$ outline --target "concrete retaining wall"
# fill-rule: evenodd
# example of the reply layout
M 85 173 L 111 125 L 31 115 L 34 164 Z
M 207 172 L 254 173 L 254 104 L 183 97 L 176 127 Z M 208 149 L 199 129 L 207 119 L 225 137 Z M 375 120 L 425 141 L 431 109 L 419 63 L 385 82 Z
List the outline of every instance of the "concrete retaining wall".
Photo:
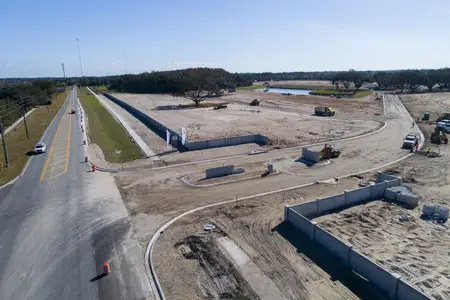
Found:
M 313 201 L 285 207 L 284 219 L 292 224 L 311 239 L 324 247 L 339 258 L 345 264 L 370 281 L 376 286 L 388 295 L 390 299 L 407 300 L 424 300 L 430 298 L 401 279 L 400 275 L 395 273 L 391 273 L 370 259 L 354 250 L 351 245 L 339 239 L 327 231 L 315 222 L 310 220 L 311 218 L 323 215 L 337 209 L 343 208 L 360 203 L 381 199 L 389 194 L 388 186 L 397 186 L 401 184 L 401 179 L 382 173 L 377 173 L 377 184 L 367 187 L 345 192 L 346 193 Z M 396 194 L 393 194 L 395 200 Z
M 392 175 L 380 172 L 377 172 L 376 182 L 378 183 L 386 181 L 386 180 L 389 181 L 396 179 L 398 179 L 399 178 Z
M 166 129 L 170 132 L 172 137 L 176 136 L 178 141 L 174 146 L 181 150 L 187 150 L 192 151 L 219 147 L 232 146 L 249 143 L 254 143 L 262 145 L 266 145 L 269 141 L 268 137 L 260 134 L 255 134 L 249 135 L 209 140 L 197 141 L 186 141 L 184 147 L 181 143 L 181 136 L 176 132 L 170 129 L 134 107 L 123 101 L 107 93 L 103 93 L 104 96 L 123 108 L 135 117 L 145 125 L 165 140 L 166 138 Z
M 233 174 L 234 169 L 234 165 L 226 165 L 228 166 L 223 166 L 219 167 L 206 169 L 206 178 L 211 178 L 225 176 Z
M 318 212 L 316 212 L 320 215 L 323 215 L 327 213 L 329 213 L 345 206 L 345 197 L 344 193 L 339 195 L 333 196 L 317 200 L 318 204 Z
M 429 300 L 430 298 L 420 291 L 414 288 L 402 279 L 400 278 L 398 281 L 397 291 L 396 300 Z
M 302 157 L 303 159 L 312 163 L 316 163 L 320 162 L 320 151 L 313 151 L 309 150 L 306 148 L 302 148 Z
M 347 265 L 349 260 L 350 251 L 352 247 L 352 245 L 344 242 L 337 238 L 335 236 L 328 232 L 319 225 L 316 225 L 314 229 L 314 240 L 320 244 L 325 247 L 338 257 Z
M 383 182 L 378 183 L 372 186 L 372 195 L 374 200 L 377 199 L 381 199 L 385 196 L 384 195 L 386 188 L 386 182 L 383 181 Z
M 373 200 L 372 199 L 372 193 L 371 191 L 372 187 L 371 186 L 348 191 L 345 191 L 345 205 L 350 206 Z
M 386 188 L 388 188 L 401 185 L 402 182 L 401 179 L 397 178 L 392 180 L 386 181 Z
M 266 136 L 259 134 L 250 135 L 234 137 L 225 138 L 209 140 L 199 141 L 186 141 L 185 146 L 189 151 L 197 150 L 229 146 L 233 146 L 242 144 L 253 143 L 257 144 L 264 145 L 268 143 L 268 139 Z
M 307 218 L 312 218 L 318 216 L 318 202 L 316 201 L 311 201 L 313 202 L 308 202 L 290 206 L 290 210 L 291 209 L 302 215 Z
M 397 288 L 397 282 L 400 277 L 398 274 L 392 273 L 392 274 L 365 256 L 352 249 L 351 248 L 349 263 L 350 267 L 356 271 L 361 275 L 372 282 L 377 286 L 388 294 L 391 299 L 395 299 Z
M 107 93 L 103 93 L 104 96 L 110 100 L 123 108 L 135 117 L 145 125 L 165 140 L 166 138 L 166 130 L 170 131 L 171 137 L 177 136 L 178 141 L 177 145 L 172 145 L 180 150 L 187 150 L 181 143 L 181 136 L 174 131 L 161 124 L 147 115 L 125 102 Z
M 316 222 L 313 222 L 306 218 L 302 215 L 295 211 L 291 209 L 289 209 L 287 219 L 288 221 L 302 232 L 308 236 L 311 240 L 314 240 L 314 234 L 315 230 Z

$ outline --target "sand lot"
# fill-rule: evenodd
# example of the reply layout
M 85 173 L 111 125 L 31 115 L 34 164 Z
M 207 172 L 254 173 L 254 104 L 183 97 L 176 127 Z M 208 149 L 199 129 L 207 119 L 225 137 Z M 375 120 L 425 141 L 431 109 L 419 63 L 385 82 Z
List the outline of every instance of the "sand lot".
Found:
M 435 299 L 450 299 L 450 261 L 448 260 L 450 240 L 450 233 L 447 225 L 442 225 L 420 219 L 421 209 L 417 208 L 413 210 L 408 210 L 395 204 L 379 201 L 358 206 L 337 213 L 324 216 L 314 219 L 331 233 L 355 246 L 357 250 L 371 258 L 387 269 L 400 275 L 410 283 Z M 408 216 L 408 221 L 400 221 L 399 216 Z
M 215 99 L 214 102 L 231 102 L 227 109 L 215 110 L 211 108 L 179 109 L 158 109 L 162 107 L 166 107 L 171 105 L 188 104 L 188 100 L 173 97 L 166 95 L 148 95 L 116 94 L 115 96 L 141 110 L 159 122 L 176 131 L 180 131 L 182 126 L 187 129 L 188 140 L 195 141 L 246 135 L 251 134 L 262 134 L 269 137 L 271 146 L 278 147 L 294 146 L 307 142 L 313 142 L 359 135 L 380 128 L 382 124 L 369 118 L 355 119 L 333 117 L 329 118 L 311 116 L 315 105 L 310 102 L 304 105 L 298 104 L 303 109 L 296 111 L 291 111 L 276 109 L 279 104 L 275 103 L 271 106 L 264 106 L 252 107 L 238 102 L 251 98 L 252 92 L 242 94 L 232 94 Z M 377 104 L 373 101 L 372 105 L 365 108 L 367 114 L 373 118 L 377 111 Z M 274 101 L 280 97 L 279 95 L 268 96 L 264 95 L 264 100 L 268 97 Z M 348 100 L 342 100 L 343 104 Z
M 350 272 L 343 271 L 341 266 L 327 258 L 328 256 L 303 241 L 300 243 L 289 224 L 282 223 L 283 208 L 285 204 L 307 201 L 316 197 L 341 192 L 345 189 L 356 188 L 357 179 L 352 178 L 340 181 L 338 185 L 320 184 L 313 189 L 305 188 L 269 196 L 265 196 L 204 210 L 182 219 L 167 229 L 155 247 L 155 267 L 168 299 L 220 299 L 219 295 L 238 295 L 242 297 L 232 299 L 255 299 L 255 295 L 261 299 L 358 299 L 369 295 L 377 297 L 374 291 L 369 289 L 361 278 Z M 217 240 L 225 237 L 230 241 L 235 252 L 232 258 Z M 214 233 L 209 234 L 204 231 L 203 226 L 207 222 L 212 222 L 218 226 Z M 239 281 L 239 274 L 246 274 L 245 281 Z M 256 275 L 260 280 L 252 280 Z

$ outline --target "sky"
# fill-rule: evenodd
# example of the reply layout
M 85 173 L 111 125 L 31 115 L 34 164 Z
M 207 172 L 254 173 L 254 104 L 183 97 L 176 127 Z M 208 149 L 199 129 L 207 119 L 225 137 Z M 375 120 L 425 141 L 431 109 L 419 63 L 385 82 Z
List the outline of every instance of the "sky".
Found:
M 79 0 L 75 1 L 47 0 L 1 0 L 0 11 L 0 77 L 62 77 L 61 63 L 65 64 L 66 76 L 81 76 L 81 70 L 77 47 L 77 38 L 80 44 L 81 62 L 84 76 L 94 76 L 200 67 L 223 68 L 231 72 L 275 72 L 337 70 L 378 70 L 450 67 L 450 61 L 450 0 L 382 0 L 372 1 L 350 0 L 270 0 Z

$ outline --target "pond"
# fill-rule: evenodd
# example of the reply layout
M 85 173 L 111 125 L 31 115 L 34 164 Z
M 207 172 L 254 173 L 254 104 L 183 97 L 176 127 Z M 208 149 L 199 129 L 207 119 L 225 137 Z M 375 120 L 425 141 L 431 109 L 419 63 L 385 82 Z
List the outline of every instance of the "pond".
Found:
M 299 95 L 309 95 L 312 90 L 294 89 L 273 88 L 272 88 L 268 88 L 263 91 L 266 91 L 272 93 L 284 94 Z

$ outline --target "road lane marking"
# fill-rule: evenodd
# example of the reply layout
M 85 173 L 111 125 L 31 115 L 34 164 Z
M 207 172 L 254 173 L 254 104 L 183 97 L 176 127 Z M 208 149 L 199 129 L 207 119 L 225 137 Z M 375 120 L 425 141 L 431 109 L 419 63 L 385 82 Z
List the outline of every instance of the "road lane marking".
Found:
M 67 113 L 71 108 L 72 105 L 70 101 L 66 110 L 59 124 L 52 142 L 47 159 L 45 163 L 40 177 L 40 181 L 44 181 L 55 178 L 64 174 L 67 172 L 69 164 L 70 148 L 71 137 L 72 123 L 72 116 Z

